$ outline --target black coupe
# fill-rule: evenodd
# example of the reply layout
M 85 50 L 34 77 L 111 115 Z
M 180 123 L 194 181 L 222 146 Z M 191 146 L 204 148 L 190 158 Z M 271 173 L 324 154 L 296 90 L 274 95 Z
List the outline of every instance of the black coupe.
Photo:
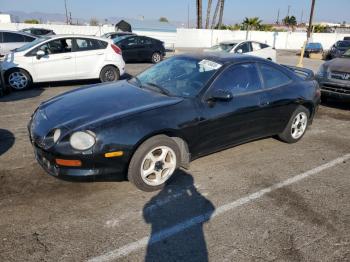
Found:
M 188 167 L 191 160 L 214 152 L 256 139 L 277 135 L 280 139 L 288 143 L 296 142 L 301 139 L 313 119 L 320 100 L 320 91 L 317 82 L 313 78 L 313 74 L 306 70 L 281 66 L 270 61 L 251 56 L 206 53 L 174 56 L 148 69 L 132 79 L 106 84 L 84 87 L 58 96 L 40 105 L 34 113 L 29 123 L 30 138 L 35 150 L 36 159 L 48 173 L 55 176 L 86 176 L 106 174 L 127 174 L 129 180 L 142 190 L 149 191 L 160 189 L 178 167 Z

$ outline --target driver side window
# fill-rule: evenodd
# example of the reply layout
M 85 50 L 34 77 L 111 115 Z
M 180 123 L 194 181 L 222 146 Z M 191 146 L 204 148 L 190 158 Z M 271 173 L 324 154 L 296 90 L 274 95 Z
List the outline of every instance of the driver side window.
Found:
M 224 72 L 218 76 L 218 77 L 214 82 L 212 86 L 212 91 L 221 89 L 227 91 L 231 92 L 234 96 L 241 95 L 247 93 L 258 91 L 262 89 L 262 87 L 258 71 L 256 65 L 253 63 L 242 63 L 244 64 L 233 65 L 224 70 Z

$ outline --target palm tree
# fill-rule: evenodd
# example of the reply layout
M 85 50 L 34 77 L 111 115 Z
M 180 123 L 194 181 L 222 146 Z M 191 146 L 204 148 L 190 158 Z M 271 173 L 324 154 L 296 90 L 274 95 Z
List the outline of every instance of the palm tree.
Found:
M 258 29 L 261 25 L 262 20 L 259 19 L 259 17 L 248 18 L 246 17 L 242 24 L 243 24 L 243 25 L 246 29 L 247 31 L 251 30 Z
M 223 18 L 224 8 L 225 0 L 221 0 L 220 3 L 220 13 L 219 17 L 218 28 L 220 28 L 222 24 Z
M 287 16 L 283 19 L 283 23 L 287 26 L 289 27 L 291 26 L 293 27 L 297 25 L 297 21 L 295 16 Z
M 217 2 L 213 17 L 212 22 L 211 28 L 213 29 L 216 25 L 216 20 L 220 6 L 221 0 L 217 0 Z
M 197 14 L 197 27 L 198 29 L 202 28 L 202 0 L 196 0 Z
M 208 0 L 207 13 L 206 17 L 206 21 L 205 28 L 207 29 L 209 28 L 210 16 L 212 1 L 213 0 Z

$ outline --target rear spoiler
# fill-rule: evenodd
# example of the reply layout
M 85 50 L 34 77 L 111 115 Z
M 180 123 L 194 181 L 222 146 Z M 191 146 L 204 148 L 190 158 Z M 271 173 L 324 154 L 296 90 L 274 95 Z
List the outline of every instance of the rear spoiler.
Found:
M 315 77 L 314 72 L 312 70 L 304 68 L 293 66 L 287 65 L 283 65 L 282 63 L 282 66 L 294 72 L 296 75 L 305 80 L 313 80 Z

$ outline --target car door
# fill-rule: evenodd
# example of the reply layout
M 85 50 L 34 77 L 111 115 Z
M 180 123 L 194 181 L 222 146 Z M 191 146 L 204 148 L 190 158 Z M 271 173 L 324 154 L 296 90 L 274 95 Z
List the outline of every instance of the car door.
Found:
M 209 88 L 204 96 L 200 106 L 199 113 L 201 121 L 199 125 L 200 144 L 198 144 L 197 149 L 199 154 L 204 154 L 214 150 L 217 150 L 233 144 L 238 144 L 248 140 L 264 136 L 264 131 L 266 123 L 264 123 L 264 117 L 261 113 L 261 102 L 264 95 L 261 80 L 255 63 L 243 63 L 232 65 L 227 68 L 217 77 Z M 214 101 L 209 98 L 218 90 L 223 90 L 232 94 L 232 99 L 228 101 Z
M 136 36 L 131 36 L 133 37 L 128 37 L 116 44 L 122 49 L 122 53 L 124 61 L 136 61 L 138 60 L 139 50 L 138 37 Z
M 97 78 L 99 75 L 102 68 L 102 64 L 104 63 L 105 59 L 105 51 L 102 45 L 100 45 L 98 40 L 94 39 L 86 38 L 75 38 L 73 45 L 73 52 L 75 53 L 76 65 L 76 78 L 81 79 Z
M 72 38 L 58 38 L 45 43 L 32 51 L 31 55 L 33 56 L 33 66 L 37 76 L 37 82 L 56 81 L 68 80 L 72 80 L 76 78 L 75 55 L 72 51 Z M 40 57 L 36 57 L 36 53 L 39 49 L 45 52 L 45 56 Z
M 260 71 L 263 82 L 263 86 L 265 91 L 262 103 L 262 110 L 264 111 L 265 121 L 268 125 L 266 130 L 268 131 L 269 135 L 274 135 L 279 133 L 283 131 L 296 107 L 297 106 L 294 101 L 296 101 L 295 90 L 297 90 L 297 86 L 294 87 L 295 83 L 291 78 L 276 66 L 272 64 L 264 63 L 257 63 L 258 67 Z
M 147 37 L 139 37 L 139 49 L 138 53 L 139 59 L 143 61 L 146 60 L 150 60 L 152 56 L 152 54 L 156 51 L 155 49 L 155 45 L 151 39 Z

